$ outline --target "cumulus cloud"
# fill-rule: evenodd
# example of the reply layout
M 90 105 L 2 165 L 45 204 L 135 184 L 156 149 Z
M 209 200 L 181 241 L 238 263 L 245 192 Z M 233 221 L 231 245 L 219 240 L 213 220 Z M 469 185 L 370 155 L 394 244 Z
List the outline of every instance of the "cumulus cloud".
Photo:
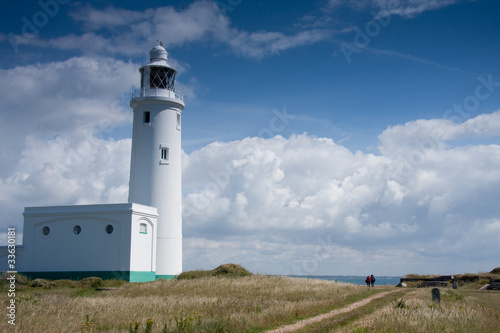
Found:
M 4 177 L 12 172 L 17 162 L 17 157 L 27 146 L 26 138 L 29 134 L 34 140 L 47 140 L 61 135 L 72 138 L 76 141 L 96 132 L 102 135 L 112 131 L 114 127 L 130 124 L 131 114 L 126 103 L 119 98 L 125 94 L 128 97 L 132 87 L 138 79 L 137 65 L 108 58 L 75 57 L 65 61 L 16 67 L 11 69 L 0 70 L 0 85 L 9 88 L 0 90 L 3 112 L 0 113 L 0 156 L 3 162 L 0 168 L 0 176 Z
M 460 139 L 485 138 L 497 136 L 500 131 L 500 112 L 498 111 L 491 114 L 484 114 L 468 120 L 460 124 L 457 124 L 449 120 L 443 119 L 419 120 L 410 122 L 406 124 L 393 126 L 385 130 L 379 137 L 379 150 L 386 155 L 399 155 L 412 149 L 427 151 L 435 149 L 443 149 L 447 146 L 446 142 L 452 140 Z
M 436 251 L 442 256 L 455 256 L 468 262 L 481 261 L 494 265 L 493 255 L 470 253 L 480 239 L 488 239 L 488 244 L 494 244 L 500 240 L 499 236 L 486 230 L 498 228 L 499 209 L 496 201 L 500 194 L 500 145 L 469 145 L 450 147 L 446 144 L 447 139 L 466 138 L 471 135 L 500 136 L 498 112 L 487 115 L 481 115 L 462 124 L 456 124 L 442 120 L 421 120 L 389 128 L 380 135 L 380 155 L 353 152 L 327 138 L 318 138 L 305 135 L 295 135 L 287 139 L 279 136 L 270 139 L 250 138 L 227 143 L 213 143 L 184 157 L 184 233 L 198 240 L 196 244 L 207 242 L 217 246 L 206 253 L 213 261 L 225 251 L 243 258 L 257 256 L 276 270 L 290 270 L 292 266 L 303 273 L 312 273 L 312 265 L 345 260 L 327 252 L 379 256 L 374 267 L 386 261 L 390 249 L 394 250 L 392 260 L 399 261 L 401 266 L 410 256 L 424 261 Z M 275 262 L 277 254 L 271 251 L 268 257 L 259 251 L 260 247 L 276 248 L 295 258 L 295 267 L 290 258 L 280 263 Z M 193 257 L 191 264 L 203 266 L 206 259 L 198 260 Z M 313 260 L 319 246 L 324 255 Z M 432 146 L 424 145 L 429 139 L 434 141 Z M 238 241 L 240 248 L 229 249 Z M 262 264 L 255 262 L 257 269 L 263 269 Z M 443 269 L 437 265 L 428 271 Z M 440 136 L 431 136 L 439 129 Z M 320 271 L 319 265 L 314 273 Z

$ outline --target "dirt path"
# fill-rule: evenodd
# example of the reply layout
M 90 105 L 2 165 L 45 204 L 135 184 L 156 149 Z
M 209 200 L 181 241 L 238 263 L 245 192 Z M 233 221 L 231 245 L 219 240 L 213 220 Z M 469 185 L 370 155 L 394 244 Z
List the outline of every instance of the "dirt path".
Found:
M 383 297 L 388 294 L 398 291 L 397 289 L 391 291 L 383 292 L 372 296 L 357 302 L 353 303 L 348 306 L 344 308 L 334 310 L 330 312 L 310 318 L 303 320 L 297 322 L 293 324 L 283 326 L 273 330 L 267 331 L 269 333 L 279 333 L 292 332 L 313 323 L 316 323 L 328 318 L 341 314 L 346 313 L 358 308 L 367 304 L 373 300 Z

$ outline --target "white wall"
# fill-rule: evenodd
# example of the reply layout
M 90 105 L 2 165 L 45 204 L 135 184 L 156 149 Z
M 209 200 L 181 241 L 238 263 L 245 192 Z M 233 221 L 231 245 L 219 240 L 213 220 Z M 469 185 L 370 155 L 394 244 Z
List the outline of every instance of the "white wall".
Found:
M 155 96 L 135 98 L 131 102 L 134 112 L 132 149 L 129 191 L 129 202 L 139 203 L 145 205 L 157 207 L 159 216 L 156 236 L 158 247 L 156 263 L 157 275 L 179 275 L 182 271 L 182 203 L 181 132 L 181 127 L 177 125 L 177 116 L 181 114 L 184 105 L 182 101 L 176 99 Z M 169 151 L 168 161 L 161 161 L 161 147 L 168 147 Z M 144 111 L 150 112 L 150 123 L 144 123 Z
M 156 224 L 154 220 L 141 216 L 135 216 L 131 226 L 131 247 L 130 270 L 133 271 L 152 271 L 156 272 Z M 141 224 L 146 225 L 146 234 L 141 228 Z
M 23 238 L 24 252 L 20 261 L 21 266 L 18 271 L 31 272 L 72 271 L 129 271 L 133 270 L 148 271 L 154 270 L 154 265 L 144 263 L 138 258 L 146 258 L 149 263 L 153 262 L 152 256 L 156 248 L 156 241 L 155 237 L 142 238 L 140 242 L 135 241 L 138 237 L 135 229 L 140 220 L 148 221 L 152 235 L 156 229 L 157 213 L 156 208 L 127 203 L 122 204 L 65 206 L 43 207 L 26 207 L 24 214 L 25 219 Z M 81 229 L 80 234 L 76 235 L 73 228 L 78 225 Z M 105 231 L 108 225 L 113 226 L 113 232 L 109 234 Z M 48 235 L 43 234 L 43 227 L 51 228 Z

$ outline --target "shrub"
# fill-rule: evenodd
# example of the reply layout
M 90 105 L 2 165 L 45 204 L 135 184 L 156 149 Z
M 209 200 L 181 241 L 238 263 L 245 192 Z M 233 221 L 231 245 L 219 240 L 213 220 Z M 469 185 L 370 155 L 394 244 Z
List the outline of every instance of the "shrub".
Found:
M 500 267 L 497 267 L 495 268 L 491 271 L 491 274 L 500 274 Z
M 49 286 L 50 286 L 48 281 L 44 279 L 36 279 L 32 281 L 31 286 L 35 288 L 49 288 Z
M 103 281 L 101 278 L 97 277 L 87 277 L 89 278 L 85 278 L 79 281 L 80 284 L 85 287 L 98 288 L 103 286 Z
M 248 271 L 241 266 L 240 265 L 232 264 L 228 263 L 230 264 L 223 264 L 219 266 L 212 271 L 214 276 L 221 276 L 219 275 L 234 277 L 238 277 L 249 276 L 254 275 Z
M 241 277 L 254 275 L 239 265 L 229 263 L 227 264 L 223 264 L 212 270 L 197 270 L 184 272 L 180 274 L 177 278 L 179 280 L 185 280 L 201 278 L 206 277 L 216 276 L 235 277 Z

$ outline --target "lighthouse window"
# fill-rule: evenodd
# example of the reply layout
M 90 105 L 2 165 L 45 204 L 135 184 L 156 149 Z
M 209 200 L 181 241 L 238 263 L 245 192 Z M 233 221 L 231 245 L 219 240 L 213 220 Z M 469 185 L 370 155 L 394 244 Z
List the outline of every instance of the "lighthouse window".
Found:
M 180 113 L 177 113 L 177 130 L 180 130 L 181 124 L 181 117 Z
M 173 69 L 162 67 L 150 67 L 150 88 L 159 88 L 164 89 L 173 90 L 174 86 L 174 79 L 175 73 Z
M 147 234 L 147 227 L 146 223 L 141 223 L 140 226 L 140 233 L 143 234 Z
M 161 150 L 161 159 L 164 161 L 168 161 L 169 157 L 169 148 L 167 147 L 162 147 Z
M 48 236 L 50 232 L 50 228 L 48 226 L 44 226 L 42 230 L 43 235 L 47 236 L 47 234 Z
M 144 123 L 150 123 L 150 113 L 149 111 L 145 111 L 144 114 Z

